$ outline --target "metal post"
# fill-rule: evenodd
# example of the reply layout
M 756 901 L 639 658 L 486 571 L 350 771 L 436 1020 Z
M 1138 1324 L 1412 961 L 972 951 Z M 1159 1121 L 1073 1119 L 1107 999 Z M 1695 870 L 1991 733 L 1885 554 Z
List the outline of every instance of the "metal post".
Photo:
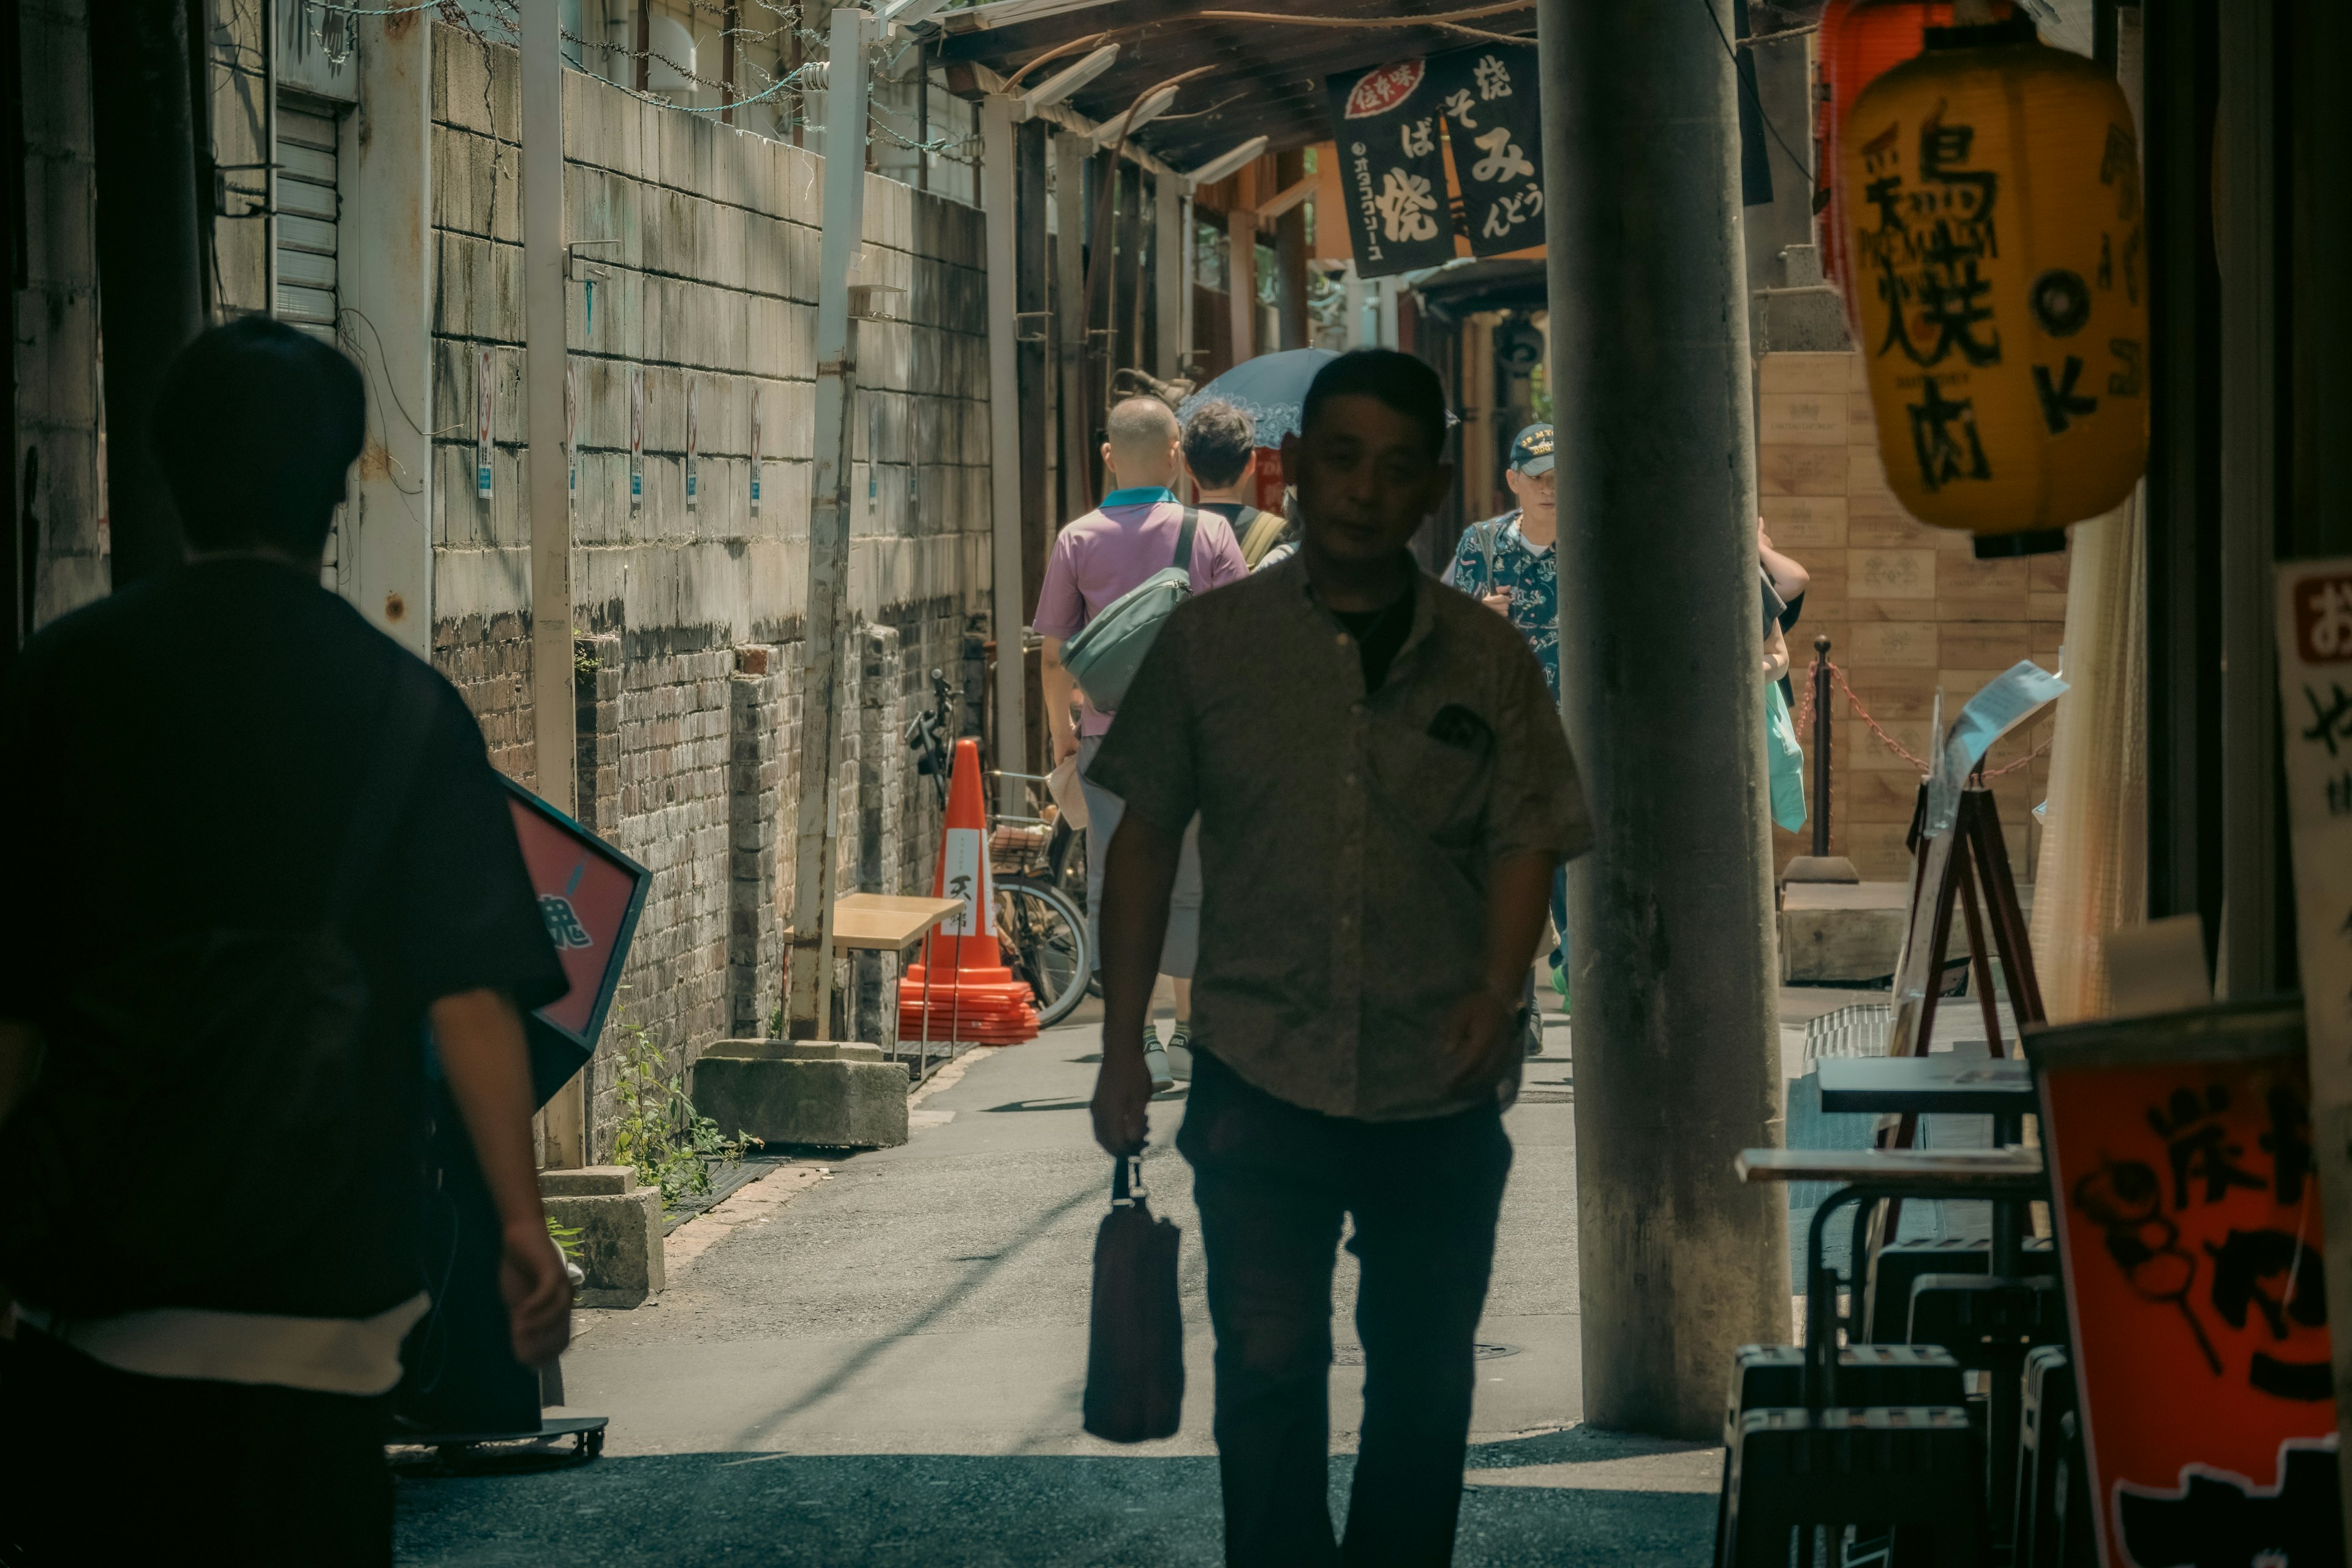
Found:
M 1395 348 L 1399 342 L 1399 304 L 1400 284 L 1394 276 L 1378 279 L 1377 329 L 1377 341 L 1381 346 Z
M 1812 673 L 1815 727 L 1816 783 L 1812 830 L 1812 855 L 1819 859 L 1828 858 L 1831 831 L 1831 755 L 1832 733 L 1830 652 L 1832 640 L 1824 633 L 1815 638 L 1816 661 Z
M 1013 775 L 1027 769 L 1021 437 L 1022 417 L 1018 392 L 1017 285 L 1014 102 L 1007 96 L 994 93 L 982 103 L 983 210 L 986 226 L 987 324 L 989 336 L 991 483 L 992 503 L 992 605 L 996 647 L 996 743 L 1001 813 L 1023 816 L 1024 784 Z
M 537 788 L 541 797 L 565 814 L 576 816 L 576 706 L 570 562 L 572 522 L 565 419 L 566 312 L 562 138 L 562 66 L 559 0 L 524 0 L 520 54 L 524 339 L 528 458 L 524 500 L 530 545 L 531 688 Z M 588 1159 L 584 1075 L 576 1074 L 548 1103 L 542 1122 L 548 1163 L 560 1169 L 583 1166 Z
M 565 249 L 563 234 L 562 72 L 558 0 L 526 0 L 522 14 L 521 73 L 525 386 L 529 453 L 526 500 L 531 556 L 532 701 L 538 793 L 559 810 L 576 816 L 573 628 L 570 583 L 571 527 L 564 418 L 566 339 Z
M 837 778 L 840 640 L 848 575 L 856 332 L 849 309 L 849 275 L 862 233 L 867 77 L 863 52 L 870 17 L 853 5 L 833 11 L 827 84 L 823 222 L 815 349 L 815 419 L 804 620 L 801 752 L 793 909 L 785 988 L 786 1036 L 797 1039 L 823 1038 L 830 1026 L 834 892 L 838 874 L 833 847 Z
M 1364 345 L 1365 286 L 1353 260 L 1344 262 L 1342 275 L 1345 307 L 1345 327 L 1344 346 L 1351 350 Z
M 1780 1089 L 1769 833 L 1755 678 L 1760 660 L 1753 428 L 1729 0 L 1659 9 L 1604 0 L 1561 0 L 1540 14 L 1549 282 L 1555 301 L 1604 293 L 1608 308 L 1558 311 L 1553 321 L 1560 479 L 1562 619 L 1580 631 L 1562 647 L 1564 712 L 1601 838 L 1570 870 L 1569 900 L 1577 1005 L 1576 1120 L 1585 1419 L 1597 1426 L 1710 1440 L 1719 1432 L 1724 1371 L 1738 1344 L 1784 1340 L 1790 1325 L 1785 1201 L 1779 1190 L 1742 1184 L 1733 1168 L 1740 1149 L 1778 1144 Z M 1721 679 L 1692 680 L 1677 662 L 1631 656 L 1662 642 Z

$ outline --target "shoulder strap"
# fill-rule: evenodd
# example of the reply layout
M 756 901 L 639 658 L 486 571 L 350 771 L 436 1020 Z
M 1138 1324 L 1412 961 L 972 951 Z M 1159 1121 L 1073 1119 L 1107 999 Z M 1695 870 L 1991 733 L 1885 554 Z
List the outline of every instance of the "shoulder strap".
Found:
M 1474 524 L 1482 566 L 1482 591 L 1492 592 L 1495 583 L 1495 553 L 1505 519 L 1496 517 Z
M 1182 520 L 1178 542 L 1171 565 L 1178 570 L 1190 571 L 1195 532 L 1199 520 L 1199 513 L 1192 508 L 1182 508 Z
M 404 656 L 396 661 L 387 702 L 340 847 L 327 910 L 327 924 L 340 930 L 357 902 L 368 878 L 374 872 L 398 825 L 428 732 L 436 703 L 437 679 L 429 667 Z
M 1286 528 L 1287 520 L 1280 513 L 1245 507 L 1243 515 L 1234 521 L 1234 527 L 1240 534 L 1240 543 L 1245 562 L 1254 567 L 1273 549 Z

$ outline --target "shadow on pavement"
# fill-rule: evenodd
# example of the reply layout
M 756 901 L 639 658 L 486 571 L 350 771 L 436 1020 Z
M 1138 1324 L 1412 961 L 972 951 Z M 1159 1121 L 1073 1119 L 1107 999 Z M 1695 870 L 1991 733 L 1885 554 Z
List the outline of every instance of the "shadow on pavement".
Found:
M 1210 1568 L 1223 1560 L 1215 1460 L 1133 1456 L 784 1455 L 723 1453 L 606 1458 L 561 1472 L 497 1478 L 404 1479 L 399 1485 L 399 1563 L 419 1564 L 661 1564 L 670 1568 L 779 1563 L 832 1565 L 1020 1565 L 1024 1568 L 1182 1564 Z M 1589 1488 L 1573 1484 L 1474 1486 L 1465 1497 L 1456 1563 L 1470 1568 L 1535 1563 L 1696 1568 L 1711 1555 L 1715 1499 L 1689 1491 Z M 1675 1450 L 1571 1430 L 1474 1447 L 1471 1471 L 1591 1463 Z M 1332 1461 L 1334 1518 L 1342 1516 L 1353 1459 L 1342 1455 Z

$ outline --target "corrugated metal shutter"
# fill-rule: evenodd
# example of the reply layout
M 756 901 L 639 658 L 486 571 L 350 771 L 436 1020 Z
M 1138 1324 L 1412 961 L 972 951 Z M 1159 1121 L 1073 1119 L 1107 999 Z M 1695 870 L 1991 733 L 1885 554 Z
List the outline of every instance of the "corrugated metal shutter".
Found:
M 281 320 L 331 343 L 336 338 L 337 289 L 337 159 L 338 121 L 318 100 L 280 93 L 278 121 L 278 314 Z

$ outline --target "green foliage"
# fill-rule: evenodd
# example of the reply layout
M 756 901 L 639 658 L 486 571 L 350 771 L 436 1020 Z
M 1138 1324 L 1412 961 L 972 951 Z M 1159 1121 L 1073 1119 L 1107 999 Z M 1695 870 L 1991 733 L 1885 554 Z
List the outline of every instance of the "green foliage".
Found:
M 582 1227 L 562 1226 L 551 1216 L 546 1216 L 546 1223 L 549 1235 L 568 1260 L 578 1262 L 583 1256 L 581 1247 L 577 1239 L 583 1232 Z
M 683 1197 L 709 1192 L 711 1164 L 740 1158 L 750 1149 L 762 1146 L 761 1141 L 740 1131 L 728 1139 L 713 1120 L 698 1112 L 686 1089 L 684 1069 L 672 1071 L 667 1056 L 648 1028 L 627 1016 L 625 1004 L 616 1004 L 615 1017 L 623 1040 L 616 1067 L 615 1089 L 620 1113 L 613 1152 L 614 1162 L 634 1165 L 642 1181 L 659 1187 L 666 1209 Z
M 1536 422 L 1548 424 L 1554 422 L 1554 399 L 1549 385 L 1547 366 L 1540 363 L 1533 368 L 1531 374 L 1532 388 L 1531 411 Z

